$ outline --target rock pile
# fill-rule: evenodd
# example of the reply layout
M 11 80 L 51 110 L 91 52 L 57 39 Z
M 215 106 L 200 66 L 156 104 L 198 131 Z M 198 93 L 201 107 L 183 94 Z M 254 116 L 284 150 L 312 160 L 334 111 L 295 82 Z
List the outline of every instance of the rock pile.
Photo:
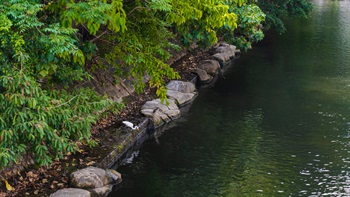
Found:
M 195 84 L 188 82 L 174 80 L 169 82 L 166 87 L 168 88 L 167 93 L 168 103 L 163 102 L 159 99 L 148 101 L 143 105 L 141 109 L 141 113 L 152 120 L 153 120 L 155 127 L 158 127 L 166 123 L 179 117 L 180 115 L 180 108 L 189 103 L 193 101 L 197 94 Z M 198 75 L 198 81 L 201 83 L 209 83 L 218 73 L 223 65 L 235 57 L 237 53 L 241 52 L 233 45 L 221 44 L 215 49 L 215 53 L 213 56 L 214 60 L 207 60 L 201 61 L 197 67 L 194 72 Z
M 156 100 L 148 101 L 143 105 L 141 109 L 141 113 L 152 120 L 153 120 L 155 126 L 156 125 L 161 125 L 177 118 L 180 116 L 180 111 L 174 100 L 170 99 L 169 99 L 167 104 L 164 100 L 163 102 L 159 99 L 154 99 Z
M 240 50 L 237 50 L 235 46 L 223 43 L 216 48 L 214 49 L 215 53 L 212 57 L 215 59 L 213 60 L 205 60 L 199 63 L 199 64 L 194 72 L 198 77 L 199 82 L 203 84 L 209 83 L 212 81 L 213 77 L 217 75 L 224 66 L 226 64 L 236 57 L 237 54 L 240 54 Z

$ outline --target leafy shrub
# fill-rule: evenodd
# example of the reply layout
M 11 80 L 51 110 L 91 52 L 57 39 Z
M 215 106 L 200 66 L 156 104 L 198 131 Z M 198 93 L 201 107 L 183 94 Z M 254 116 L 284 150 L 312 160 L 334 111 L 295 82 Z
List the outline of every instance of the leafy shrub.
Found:
M 49 164 L 53 158 L 62 157 L 64 153 L 77 151 L 77 143 L 86 143 L 91 145 L 95 144 L 90 138 L 90 128 L 100 115 L 100 111 L 114 104 L 111 100 L 97 95 L 94 91 L 83 89 L 67 92 L 63 87 L 74 81 L 88 79 L 89 75 L 84 69 L 85 57 L 78 46 L 78 42 L 75 38 L 76 29 L 62 27 L 58 23 L 48 24 L 41 20 L 45 15 L 43 5 L 21 0 L 2 1 L 0 7 L 0 38 L 1 42 L 0 51 L 0 142 L 0 166 L 4 167 L 27 153 L 31 154 L 38 165 Z

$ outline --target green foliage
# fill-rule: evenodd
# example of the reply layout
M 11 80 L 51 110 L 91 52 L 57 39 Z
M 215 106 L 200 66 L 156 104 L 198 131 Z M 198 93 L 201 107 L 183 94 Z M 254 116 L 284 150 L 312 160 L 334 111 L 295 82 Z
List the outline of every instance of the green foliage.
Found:
M 42 10 L 43 5 L 37 4 L 32 4 L 27 1 L 11 1 L 0 6 L 1 14 L 0 12 L 1 23 L 3 28 L 0 32 L 1 46 L 0 63 L 6 68 L 15 67 L 19 68 L 24 66 L 31 67 L 27 70 L 39 81 L 56 79 L 54 80 L 66 81 L 67 79 L 76 80 L 82 80 L 86 73 L 82 72 L 85 61 L 84 53 L 77 47 L 77 41 L 73 37 L 77 30 L 70 28 L 64 28 L 57 24 L 46 24 L 40 21 L 37 16 Z
M 128 11 L 130 19 L 127 24 L 127 29 L 124 35 L 122 32 L 111 34 L 105 38 L 109 40 L 108 41 L 105 46 L 106 47 L 113 50 L 106 53 L 105 58 L 108 62 L 116 68 L 116 74 L 119 76 L 132 76 L 135 80 L 135 85 L 137 92 L 141 92 L 145 88 L 144 76 L 147 74 L 150 78 L 149 85 L 157 89 L 156 94 L 162 99 L 166 99 L 166 94 L 165 81 L 168 79 L 176 79 L 180 77 L 165 61 L 171 57 L 169 50 L 172 49 L 179 49 L 179 47 L 171 43 L 169 40 L 175 36 L 169 31 L 167 24 L 158 17 L 158 13 L 149 11 L 151 8 L 160 9 L 161 2 L 154 1 L 150 5 L 140 1 L 135 1 L 136 7 L 131 7 Z M 106 51 L 105 47 L 103 50 Z
M 220 30 L 220 35 L 222 35 L 226 41 L 235 45 L 239 48 L 244 50 L 251 49 L 251 44 L 259 41 L 263 39 L 264 35 L 261 28 L 260 29 L 261 24 L 265 19 L 265 15 L 256 4 L 244 4 L 243 6 L 237 7 L 230 5 L 231 9 L 238 17 L 237 24 L 238 22 L 238 27 L 235 32 L 225 27 Z
M 237 26 L 237 22 L 236 24 L 237 17 L 234 12 L 229 12 L 229 6 L 225 4 L 225 1 L 214 1 L 210 0 L 200 1 L 195 0 L 185 1 L 177 1 L 173 0 L 172 2 L 171 11 L 166 13 L 166 22 L 175 25 L 178 31 L 182 35 L 184 42 L 184 44 L 189 46 L 192 43 L 197 43 L 202 46 L 209 46 L 217 42 L 218 39 L 216 34 L 216 30 L 221 27 L 225 26 L 233 31 Z
M 262 0 L 258 2 L 258 6 L 262 9 L 265 14 L 266 12 L 266 21 L 265 25 L 264 25 L 266 29 L 273 27 L 277 32 L 282 33 L 286 31 L 286 29 L 282 20 L 286 17 L 307 17 L 308 13 L 312 10 L 313 6 L 310 1 L 306 0 L 267 0 Z
M 58 3 L 52 4 L 50 8 L 53 12 L 59 10 L 60 18 L 63 25 L 67 27 L 72 27 L 74 23 L 74 25 L 81 25 L 88 30 L 90 34 L 95 35 L 101 27 L 101 25 L 105 25 L 108 29 L 114 32 L 125 31 L 126 15 L 123 9 L 123 4 L 122 0 L 113 0 L 109 1 L 93 0 L 82 1 L 76 2 L 68 0 L 59 0 Z
M 14 162 L 26 153 L 31 153 L 37 164 L 42 165 L 49 164 L 53 158 L 61 157 L 64 153 L 77 151 L 77 141 L 93 145 L 94 143 L 90 138 L 90 125 L 95 122 L 99 116 L 101 111 L 112 104 L 112 100 L 99 97 L 92 90 L 82 89 L 74 91 L 54 90 L 56 85 L 67 84 L 76 80 L 82 80 L 90 75 L 84 71 L 85 56 L 79 48 L 75 37 L 76 29 L 61 27 L 58 23 L 48 24 L 43 22 L 39 16 L 46 16 L 43 9 L 44 5 L 32 3 L 24 0 L 14 0 L 0 3 L 0 38 L 1 42 L 0 51 L 0 123 L 0 166 L 7 166 L 10 162 Z M 40 84 L 44 82 L 46 87 Z
M 64 153 L 71 152 L 75 152 L 78 148 L 76 139 L 81 143 L 87 143 L 93 145 L 94 142 L 90 140 L 90 132 L 91 124 L 97 120 L 98 116 L 95 112 L 102 109 L 112 102 L 107 99 L 102 99 L 92 91 L 87 89 L 72 92 L 60 91 L 49 91 L 42 90 L 40 85 L 35 81 L 33 77 L 27 75 L 25 70 L 14 70 L 14 71 L 0 77 L 0 82 L 5 90 L 0 93 L 1 108 L 0 119 L 1 120 L 0 129 L 1 148 L 0 155 L 0 162 L 1 166 L 5 166 L 10 162 L 16 159 L 26 153 L 32 153 L 36 162 L 40 165 L 46 165 L 50 163 L 52 158 L 62 157 Z

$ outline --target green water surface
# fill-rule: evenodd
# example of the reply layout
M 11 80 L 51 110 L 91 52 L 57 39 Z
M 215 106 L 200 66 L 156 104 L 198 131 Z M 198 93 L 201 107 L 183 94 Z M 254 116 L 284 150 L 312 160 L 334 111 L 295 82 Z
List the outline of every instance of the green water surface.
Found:
M 214 86 L 200 91 L 199 95 L 188 112 L 177 122 L 177 126 L 168 130 L 156 140 L 150 140 L 145 143 L 132 163 L 117 168 L 123 174 L 123 182 L 118 190 L 111 193 L 109 197 L 143 196 L 159 197 L 264 196 L 350 196 L 350 1 L 316 0 L 313 14 L 306 20 L 293 19 L 287 22 L 288 32 L 280 36 L 271 31 L 266 35 L 266 39 L 235 61 L 235 66 L 222 76 Z

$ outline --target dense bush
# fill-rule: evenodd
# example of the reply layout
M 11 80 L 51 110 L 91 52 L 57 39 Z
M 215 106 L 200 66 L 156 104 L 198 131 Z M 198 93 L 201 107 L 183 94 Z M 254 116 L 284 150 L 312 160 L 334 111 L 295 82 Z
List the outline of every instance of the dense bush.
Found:
M 63 86 L 72 85 L 74 81 L 88 80 L 90 74 L 85 71 L 85 55 L 79 47 L 79 41 L 76 37 L 77 29 L 70 27 L 64 27 L 57 21 L 51 20 L 45 11 L 45 5 L 22 0 L 16 1 L 2 1 L 0 7 L 0 38 L 1 42 L 0 51 L 0 136 L 0 166 L 3 167 L 27 153 L 31 154 L 38 165 L 50 164 L 52 158 L 61 157 L 64 153 L 77 151 L 77 143 L 93 144 L 90 138 L 90 125 L 95 122 L 99 116 L 101 111 L 115 105 L 110 99 L 99 96 L 93 91 L 87 89 L 69 90 Z

